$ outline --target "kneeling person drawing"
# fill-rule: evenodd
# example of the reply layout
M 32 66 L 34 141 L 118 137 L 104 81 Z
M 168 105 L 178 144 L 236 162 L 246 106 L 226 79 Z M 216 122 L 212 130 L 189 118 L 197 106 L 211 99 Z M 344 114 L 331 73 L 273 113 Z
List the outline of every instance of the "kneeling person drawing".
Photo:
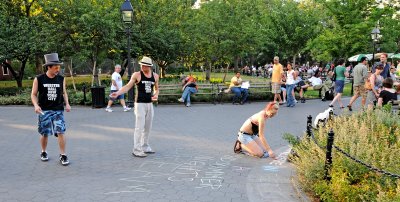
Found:
M 277 114 L 279 108 L 279 104 L 274 102 L 269 102 L 263 110 L 253 115 L 245 121 L 243 125 L 242 125 L 238 134 L 238 140 L 235 145 L 235 153 L 239 153 L 241 152 L 245 153 L 262 158 L 270 157 L 276 159 L 276 156 L 270 147 L 266 140 L 264 132 L 265 124 L 266 120 L 273 117 Z

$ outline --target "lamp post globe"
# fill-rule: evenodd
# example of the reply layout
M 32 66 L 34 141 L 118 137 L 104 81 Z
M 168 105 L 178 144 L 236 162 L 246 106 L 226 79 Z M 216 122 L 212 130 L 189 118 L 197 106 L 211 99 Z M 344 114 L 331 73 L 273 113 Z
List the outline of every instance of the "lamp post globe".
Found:
M 376 45 L 378 41 L 381 37 L 379 28 L 377 27 L 375 27 L 371 32 L 371 36 L 373 44 L 373 50 L 372 61 L 371 59 L 372 63 L 371 65 L 373 68 L 374 63 L 374 59 L 375 55 Z
M 127 59 L 128 65 L 127 63 L 128 73 L 128 81 L 130 80 L 132 75 L 131 58 L 131 26 L 133 23 L 133 17 L 134 11 L 132 6 L 130 0 L 125 0 L 120 9 L 121 13 L 122 21 L 125 25 L 128 38 L 127 43 Z M 129 107 L 133 107 L 134 88 L 131 88 L 128 92 L 128 99 L 127 104 Z
M 132 6 L 129 0 L 125 0 L 125 2 L 121 5 L 120 12 L 121 10 L 122 19 L 123 23 L 130 24 L 134 23 L 133 22 L 133 13 L 134 11 Z

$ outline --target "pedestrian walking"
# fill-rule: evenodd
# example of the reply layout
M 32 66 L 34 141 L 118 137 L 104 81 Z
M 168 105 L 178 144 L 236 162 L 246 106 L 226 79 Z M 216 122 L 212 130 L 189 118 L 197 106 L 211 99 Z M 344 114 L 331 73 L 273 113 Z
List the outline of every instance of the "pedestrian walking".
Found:
M 117 64 L 116 66 L 115 64 L 115 68 L 114 72 L 111 77 L 111 86 L 110 91 L 111 93 L 116 92 L 123 86 L 123 83 L 122 78 L 120 74 L 121 70 L 121 65 Z M 123 111 L 126 112 L 130 111 L 131 109 L 131 108 L 126 106 L 124 98 L 124 94 L 120 94 L 116 99 L 110 97 L 108 104 L 105 110 L 108 112 L 113 112 L 112 108 L 111 107 L 114 101 L 118 99 L 123 107 Z
M 329 105 L 329 107 L 333 107 L 333 105 L 337 100 L 342 110 L 344 108 L 343 104 L 341 100 L 341 96 L 343 92 L 345 80 L 346 79 L 344 78 L 349 76 L 345 66 L 345 60 L 342 58 L 338 60 L 338 67 L 337 65 L 334 69 L 334 73 L 336 76 L 335 86 L 335 90 L 336 94 L 334 98 Z
M 364 86 L 365 82 L 368 78 L 368 71 L 367 66 L 366 66 L 368 62 L 367 57 L 361 57 L 360 60 L 359 64 L 356 65 L 353 70 L 353 82 L 354 94 L 349 103 L 347 106 L 350 112 L 351 110 L 352 112 L 352 105 L 361 95 L 362 99 L 362 108 L 364 108 L 366 103 L 367 92 Z
M 271 118 L 275 116 L 278 112 L 279 106 L 276 102 L 269 102 L 264 109 L 257 113 L 253 115 L 244 122 L 239 131 L 238 135 L 238 139 L 235 144 L 235 153 L 239 153 L 243 152 L 243 153 L 262 158 L 270 157 L 275 159 L 277 157 L 273 151 L 266 140 L 264 131 L 266 120 Z
M 149 136 L 152 124 L 154 113 L 152 101 L 157 101 L 159 92 L 158 86 L 159 82 L 159 76 L 152 71 L 153 62 L 151 58 L 144 56 L 140 61 L 141 70 L 133 74 L 129 82 L 124 86 L 117 91 L 110 94 L 110 97 L 116 98 L 120 95 L 125 93 L 135 85 L 137 86 L 137 91 L 135 98 L 135 109 L 134 109 L 136 121 L 135 123 L 134 140 L 134 144 L 132 154 L 137 157 L 141 157 L 142 158 L 147 156 L 147 154 L 151 154 L 156 153 L 152 149 L 149 144 Z
M 279 100 L 279 104 L 283 104 L 282 101 L 282 99 L 280 95 L 281 91 L 281 82 L 284 74 L 283 67 L 279 62 L 279 57 L 275 56 L 273 60 L 274 62 L 273 68 L 272 71 L 272 77 L 271 81 L 272 85 L 272 92 L 274 95 L 274 102 L 278 101 L 277 100 L 277 99 Z
M 64 64 L 59 60 L 57 52 L 44 55 L 45 63 L 43 66 L 47 68 L 46 73 L 39 75 L 34 79 L 32 88 L 31 97 L 32 102 L 35 111 L 38 115 L 38 131 L 40 135 L 41 153 L 41 161 L 48 161 L 49 159 L 47 151 L 48 136 L 53 135 L 58 138 L 59 149 L 60 151 L 59 160 L 63 166 L 69 165 L 69 161 L 65 151 L 66 143 L 65 135 L 66 127 L 63 112 L 65 103 L 65 111 L 70 112 L 71 108 L 69 104 L 65 80 L 63 76 L 59 75 L 61 65 Z
M 295 82 L 297 74 L 295 72 L 292 68 L 292 66 L 289 62 L 287 65 L 287 73 L 286 82 L 287 100 L 287 107 L 293 107 L 295 106 L 294 91 Z

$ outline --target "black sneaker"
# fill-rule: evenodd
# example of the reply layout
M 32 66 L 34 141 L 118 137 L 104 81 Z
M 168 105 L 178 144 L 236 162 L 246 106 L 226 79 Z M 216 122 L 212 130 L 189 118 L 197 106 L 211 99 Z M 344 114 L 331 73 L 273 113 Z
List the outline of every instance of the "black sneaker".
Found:
M 349 105 L 347 107 L 349 111 L 352 111 L 352 107 L 353 106 Z
M 69 163 L 68 157 L 65 155 L 61 155 L 60 153 L 60 163 L 64 166 L 68 165 Z
M 41 160 L 44 161 L 48 161 L 48 159 L 47 152 L 42 152 L 41 155 Z

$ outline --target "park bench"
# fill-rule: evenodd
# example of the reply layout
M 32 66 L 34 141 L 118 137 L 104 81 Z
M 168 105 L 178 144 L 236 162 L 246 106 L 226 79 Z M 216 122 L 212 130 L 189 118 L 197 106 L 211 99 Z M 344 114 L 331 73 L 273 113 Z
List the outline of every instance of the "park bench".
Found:
M 248 89 L 249 97 L 252 95 L 264 93 L 270 93 L 272 88 L 271 87 L 271 83 L 269 82 L 256 82 L 254 83 L 250 82 L 250 86 Z M 222 104 L 222 100 L 224 96 L 233 96 L 233 93 L 231 92 L 227 93 L 226 91 L 229 87 L 229 85 L 222 83 L 218 84 L 217 83 L 218 89 L 218 101 L 221 105 Z M 249 102 L 249 98 L 247 101 Z
M 177 83 L 173 84 L 160 84 L 159 87 L 159 98 L 168 96 L 175 97 L 176 99 L 180 98 L 183 92 L 182 89 L 182 84 L 180 83 Z M 211 96 L 211 99 L 210 99 L 213 104 L 215 104 L 216 94 L 216 89 L 215 84 L 205 83 L 197 83 L 198 89 L 198 93 L 191 95 L 195 97 L 194 98 L 199 95 Z

